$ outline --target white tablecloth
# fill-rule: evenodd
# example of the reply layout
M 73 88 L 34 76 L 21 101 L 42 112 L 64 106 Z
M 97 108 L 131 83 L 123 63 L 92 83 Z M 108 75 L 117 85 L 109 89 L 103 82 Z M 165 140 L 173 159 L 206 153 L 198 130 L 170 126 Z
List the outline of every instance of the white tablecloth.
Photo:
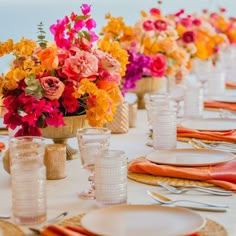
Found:
M 60 180 L 55 180 L 47 181 L 48 218 L 54 217 L 64 211 L 68 211 L 68 217 L 74 216 L 97 208 L 96 204 L 94 200 L 82 200 L 77 197 L 78 193 L 84 188 L 87 181 L 87 176 L 81 168 L 80 159 L 67 162 L 67 178 Z M 138 113 L 137 128 L 130 128 L 129 132 L 125 134 L 113 134 L 111 140 L 111 149 L 120 149 L 125 151 L 129 160 L 142 156 L 152 151 L 152 147 L 148 147 L 146 144 L 148 140 L 148 128 L 145 110 L 139 110 Z M 169 194 L 172 198 L 177 199 L 183 197 L 190 198 L 193 200 L 198 200 L 207 201 L 213 203 L 224 204 L 228 204 L 230 208 L 229 208 L 228 212 L 217 212 L 197 211 L 202 215 L 220 223 L 227 229 L 229 236 L 236 236 L 236 195 L 227 197 L 207 195 L 200 193 L 190 192 L 183 195 L 177 195 Z M 167 192 L 160 187 L 147 185 L 130 180 L 128 180 L 128 203 L 135 204 L 154 204 L 153 200 L 146 194 L 146 190 L 154 190 L 158 191 L 162 194 L 167 194 Z M 11 209 L 11 198 L 10 177 L 3 169 L 1 164 L 0 167 L 0 215 L 5 213 L 10 215 Z M 73 147 L 77 148 L 77 142 L 74 138 L 68 141 Z M 178 142 L 178 147 L 190 147 L 190 145 L 182 142 Z M 4 140 L 7 140 L 7 137 L 0 137 Z

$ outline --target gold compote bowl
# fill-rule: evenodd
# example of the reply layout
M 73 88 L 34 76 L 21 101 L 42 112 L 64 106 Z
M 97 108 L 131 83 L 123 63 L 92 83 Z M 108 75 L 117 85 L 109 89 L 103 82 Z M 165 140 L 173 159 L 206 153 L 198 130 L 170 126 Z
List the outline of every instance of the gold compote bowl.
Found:
M 61 126 L 57 127 L 49 126 L 45 128 L 41 129 L 43 137 L 53 139 L 54 144 L 55 143 L 66 144 L 66 148 L 67 160 L 71 160 L 77 158 L 78 158 L 78 149 L 75 149 L 69 146 L 68 142 L 67 144 L 67 139 L 72 138 L 76 136 L 76 132 L 78 128 L 82 128 L 87 127 L 89 126 L 85 115 L 81 115 L 79 116 L 72 116 L 64 117 L 65 126 Z

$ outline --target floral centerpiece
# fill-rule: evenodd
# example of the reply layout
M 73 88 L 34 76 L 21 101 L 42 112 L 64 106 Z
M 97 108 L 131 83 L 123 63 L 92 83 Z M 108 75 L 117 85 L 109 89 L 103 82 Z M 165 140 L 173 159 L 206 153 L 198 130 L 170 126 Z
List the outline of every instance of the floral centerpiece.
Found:
M 138 80 L 144 77 L 164 78 L 163 76 L 177 75 L 189 69 L 190 54 L 185 48 L 178 44 L 178 34 L 175 28 L 175 23 L 169 18 L 163 15 L 159 8 L 152 8 L 147 12 L 141 11 L 141 18 L 132 26 L 126 25 L 122 17 L 112 17 L 109 13 L 107 16 L 108 21 L 107 25 L 102 28 L 102 35 L 104 35 L 107 40 L 115 39 L 119 41 L 121 46 L 129 52 L 129 63 L 127 67 L 126 73 L 122 81 L 122 89 L 123 93 L 135 88 Z
M 78 15 L 74 13 L 59 20 L 58 19 L 56 24 L 51 25 L 50 30 L 54 37 L 54 42 L 47 42 L 45 39 L 44 30 L 40 27 L 41 34 L 38 37 L 38 41 L 22 38 L 19 42 L 14 42 L 10 38 L 8 41 L 0 43 L 0 56 L 11 53 L 15 56 L 11 64 L 10 70 L 5 74 L 1 76 L 1 84 L 4 100 L 4 104 L 7 110 L 4 118 L 4 122 L 8 128 L 14 129 L 20 127 L 15 136 L 26 135 L 41 135 L 41 129 L 50 126 L 58 127 L 65 125 L 64 121 L 64 117 L 85 115 L 88 121 L 91 126 L 102 126 L 108 121 L 112 121 L 115 111 L 117 103 L 122 101 L 122 96 L 119 86 L 122 75 L 125 71 L 126 62 L 118 59 L 122 59 L 122 56 L 116 58 L 111 55 L 108 51 L 104 51 L 95 45 L 99 39 L 93 30 L 96 26 L 96 22 L 91 17 L 91 6 L 87 4 L 81 4 L 81 10 L 82 14 Z M 110 52 L 114 46 L 117 54 L 123 51 L 117 43 L 110 46 Z

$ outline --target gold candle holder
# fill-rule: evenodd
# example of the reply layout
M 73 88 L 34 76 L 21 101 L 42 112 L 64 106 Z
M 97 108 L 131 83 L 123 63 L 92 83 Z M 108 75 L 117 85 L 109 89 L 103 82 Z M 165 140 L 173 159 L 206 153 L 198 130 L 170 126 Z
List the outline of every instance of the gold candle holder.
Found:
M 53 180 L 62 179 L 66 177 L 66 145 L 64 144 L 48 144 L 47 146 L 46 144 L 45 150 L 44 163 L 46 167 L 46 176 L 48 180 Z

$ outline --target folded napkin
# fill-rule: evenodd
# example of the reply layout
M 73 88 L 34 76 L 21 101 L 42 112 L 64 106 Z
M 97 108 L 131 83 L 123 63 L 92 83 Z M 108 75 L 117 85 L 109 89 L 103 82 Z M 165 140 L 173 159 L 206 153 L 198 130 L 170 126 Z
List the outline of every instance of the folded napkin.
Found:
M 6 146 L 5 145 L 3 142 L 0 142 L 0 152 L 5 149 Z
M 65 226 L 53 225 L 49 225 L 41 231 L 40 235 L 45 236 L 98 236 L 95 234 L 91 233 L 85 229 L 81 227 L 75 226 Z
M 149 174 L 157 176 L 161 176 L 178 178 L 196 180 L 208 182 L 232 191 L 236 191 L 236 160 L 231 161 L 216 165 L 211 166 L 197 167 L 183 167 L 178 166 L 164 165 L 153 163 L 148 160 L 144 158 L 139 158 L 130 163 L 128 170 L 131 172 L 145 174 Z
M 236 111 L 236 103 L 223 102 L 215 101 L 204 101 L 204 107 L 207 108 L 222 109 L 224 109 L 232 111 Z
M 183 127 L 179 126 L 177 128 L 177 137 L 180 138 L 193 138 L 205 140 L 216 141 L 222 141 L 236 143 L 236 130 L 227 131 L 223 132 L 215 131 L 200 131 Z
M 236 89 L 236 82 L 226 81 L 226 87 L 229 88 Z
M 56 225 L 49 225 L 39 234 L 42 236 L 98 236 L 98 235 L 88 232 L 88 231 L 81 227 L 75 226 L 66 226 L 64 227 Z M 200 234 L 196 233 L 194 233 L 189 235 L 184 235 L 187 236 L 197 236 Z

